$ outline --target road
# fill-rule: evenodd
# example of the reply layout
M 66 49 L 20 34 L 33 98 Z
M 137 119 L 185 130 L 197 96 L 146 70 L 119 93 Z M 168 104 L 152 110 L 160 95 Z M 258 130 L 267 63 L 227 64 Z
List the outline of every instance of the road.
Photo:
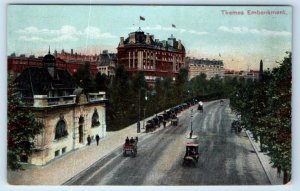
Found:
M 194 105 L 193 113 L 190 108 L 179 115 L 179 125 L 176 127 L 170 127 L 142 136 L 139 140 L 137 157 L 123 157 L 121 147 L 105 157 L 101 159 L 91 167 L 71 180 L 66 184 L 79 185 L 266 185 L 270 183 L 256 154 L 253 149 L 249 140 L 244 132 L 237 134 L 231 130 L 232 115 L 229 108 L 228 99 L 222 107 L 218 101 L 205 103 L 204 106 L 204 113 L 199 113 Z M 185 144 L 191 140 L 188 137 L 192 125 L 194 136 L 197 136 L 196 140 L 199 144 L 200 159 L 196 167 L 183 167 L 182 162 L 185 151 Z M 191 124 L 191 112 L 193 115 Z

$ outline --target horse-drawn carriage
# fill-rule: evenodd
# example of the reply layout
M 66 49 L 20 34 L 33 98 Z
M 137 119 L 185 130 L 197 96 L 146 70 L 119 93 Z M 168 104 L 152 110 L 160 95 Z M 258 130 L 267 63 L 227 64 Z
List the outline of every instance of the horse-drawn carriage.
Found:
M 196 166 L 198 162 L 199 157 L 198 148 L 198 144 L 194 143 L 187 143 L 186 147 L 186 151 L 185 155 L 183 159 L 183 166 L 191 166 L 196 167 Z
M 220 106 L 223 106 L 224 104 L 224 100 L 221 99 L 220 102 Z
M 239 133 L 243 130 L 242 129 L 240 122 L 236 120 L 234 120 L 231 125 L 231 131 L 236 131 L 234 132 Z
M 130 156 L 135 157 L 137 154 L 137 146 L 138 140 L 137 136 L 134 140 L 133 138 L 129 139 L 127 138 L 129 137 L 127 137 L 123 146 L 123 156 L 125 157 L 129 155 L 132 155 Z
M 179 121 L 178 117 L 174 114 L 173 114 L 171 118 L 171 125 L 173 126 L 177 126 Z
M 203 102 L 200 101 L 198 104 L 198 109 L 202 114 L 203 112 Z

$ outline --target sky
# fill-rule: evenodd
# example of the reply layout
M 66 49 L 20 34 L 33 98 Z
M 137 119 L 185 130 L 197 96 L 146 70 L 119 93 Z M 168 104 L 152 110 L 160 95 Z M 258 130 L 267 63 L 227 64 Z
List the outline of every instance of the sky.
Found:
M 111 5 L 9 5 L 7 12 L 7 56 L 12 53 L 25 54 L 46 55 L 50 46 L 52 54 L 55 49 L 59 52 L 63 49 L 69 53 L 72 48 L 76 52 L 84 54 L 98 54 L 106 49 L 112 52 L 117 52 L 117 47 L 121 37 L 127 38 L 129 33 L 136 31 L 140 27 L 146 33 L 153 34 L 156 39 L 165 40 L 173 34 L 175 38 L 180 40 L 185 47 L 187 56 L 198 58 L 223 60 L 225 68 L 239 70 L 258 69 L 260 60 L 263 60 L 265 68 L 272 68 L 278 65 L 278 61 L 282 61 L 286 51 L 292 51 L 292 8 L 288 6 L 161 6 L 153 5 L 144 6 L 122 5 L 115 6 Z M 282 11 L 281 14 L 261 15 L 249 15 L 247 11 Z M 140 16 L 144 17 L 145 21 L 140 20 Z

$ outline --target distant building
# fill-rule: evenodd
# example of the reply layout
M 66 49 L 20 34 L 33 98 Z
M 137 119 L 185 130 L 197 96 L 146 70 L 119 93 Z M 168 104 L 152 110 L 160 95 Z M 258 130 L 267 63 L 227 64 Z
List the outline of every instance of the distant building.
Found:
M 213 77 L 217 76 L 217 75 L 222 78 L 224 77 L 224 64 L 222 60 L 217 60 L 199 59 L 191 58 L 187 57 L 186 60 L 186 64 L 188 65 L 189 75 L 189 80 L 201 74 L 202 73 L 206 74 L 207 79 L 211 79 Z
M 45 127 L 42 133 L 36 136 L 35 141 L 36 151 L 30 156 L 20 156 L 21 161 L 36 165 L 43 165 L 48 163 L 52 160 L 74 150 L 85 146 L 87 137 L 89 134 L 93 139 L 97 134 L 101 137 L 106 136 L 105 96 L 105 92 L 91 93 L 84 93 L 83 89 L 79 88 L 74 80 L 68 71 L 57 68 L 57 61 L 53 55 L 49 53 L 42 58 L 42 67 L 28 67 L 22 71 L 15 81 L 17 89 L 19 93 L 21 101 L 24 103 L 24 107 L 19 109 L 24 109 L 32 111 L 38 120 L 43 123 Z
M 57 53 L 57 51 L 56 50 L 54 54 L 56 59 L 56 67 L 57 69 L 66 70 L 72 75 L 73 75 L 77 72 L 79 68 L 87 62 L 90 63 L 90 71 L 92 75 L 96 75 L 98 71 L 97 67 L 99 63 L 99 57 L 94 55 L 92 56 L 81 55 L 76 53 L 72 56 L 72 54 L 67 53 L 62 50 L 62 53 Z M 7 57 L 8 61 L 8 73 L 14 75 L 18 75 L 24 70 L 29 67 L 43 67 L 43 62 L 42 64 L 43 56 L 39 57 L 35 57 L 34 55 L 27 57 L 23 54 L 19 56 L 18 56 L 14 53 Z
M 240 70 L 241 71 L 229 70 L 225 70 L 224 75 L 224 77 L 231 78 L 229 77 L 233 78 L 235 77 L 239 79 L 240 78 L 249 79 L 253 80 L 252 81 L 260 79 L 259 78 L 259 73 L 261 73 L 257 70 L 250 70 L 246 71 Z
M 79 53 L 79 55 L 76 51 L 75 54 L 73 49 L 72 48 L 70 53 L 66 52 L 65 51 L 63 48 L 59 54 L 55 49 L 54 54 L 54 56 L 57 58 L 59 58 L 67 62 L 90 62 L 91 64 L 95 64 L 99 63 L 99 58 L 97 54 L 91 55 L 86 55 Z
M 145 75 L 147 83 L 150 85 L 154 85 L 155 79 L 169 77 L 175 80 L 175 78 L 178 74 L 180 69 L 185 67 L 185 48 L 180 40 L 176 40 L 173 35 L 167 40 L 159 41 L 158 39 L 154 39 L 154 35 L 146 34 L 139 28 L 139 30 L 134 32 L 130 33 L 126 39 L 123 37 L 120 38 L 120 42 L 117 48 L 118 52 L 117 57 L 117 63 L 124 66 L 131 76 L 140 71 L 143 71 Z
M 70 73 L 76 73 L 80 66 L 84 65 L 85 63 L 89 63 L 90 65 L 90 70 L 91 74 L 95 76 L 97 73 L 98 72 L 97 67 L 99 64 L 99 57 L 97 54 L 91 55 L 78 54 L 76 51 L 75 54 L 73 49 L 72 48 L 70 53 L 64 51 L 66 50 L 62 49 L 61 53 L 58 53 L 55 49 L 54 54 L 54 56 L 59 59 L 63 60 L 66 64 L 68 69 L 69 68 L 73 71 Z
M 117 62 L 117 54 L 115 53 L 108 53 L 108 50 L 104 50 L 100 55 L 98 70 L 101 74 L 104 74 L 110 77 L 116 76 L 115 75 L 115 69 Z

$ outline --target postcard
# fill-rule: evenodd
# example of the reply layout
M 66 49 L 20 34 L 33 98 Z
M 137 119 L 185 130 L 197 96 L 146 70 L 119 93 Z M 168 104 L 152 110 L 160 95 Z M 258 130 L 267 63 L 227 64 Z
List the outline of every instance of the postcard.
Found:
M 11 4 L 7 6 L 7 66 L 8 70 L 7 113 L 7 182 L 13 185 L 77 185 L 144 186 L 275 185 L 289 184 L 292 178 L 291 145 L 292 15 L 292 6 L 234 6 L 168 5 L 121 5 Z

